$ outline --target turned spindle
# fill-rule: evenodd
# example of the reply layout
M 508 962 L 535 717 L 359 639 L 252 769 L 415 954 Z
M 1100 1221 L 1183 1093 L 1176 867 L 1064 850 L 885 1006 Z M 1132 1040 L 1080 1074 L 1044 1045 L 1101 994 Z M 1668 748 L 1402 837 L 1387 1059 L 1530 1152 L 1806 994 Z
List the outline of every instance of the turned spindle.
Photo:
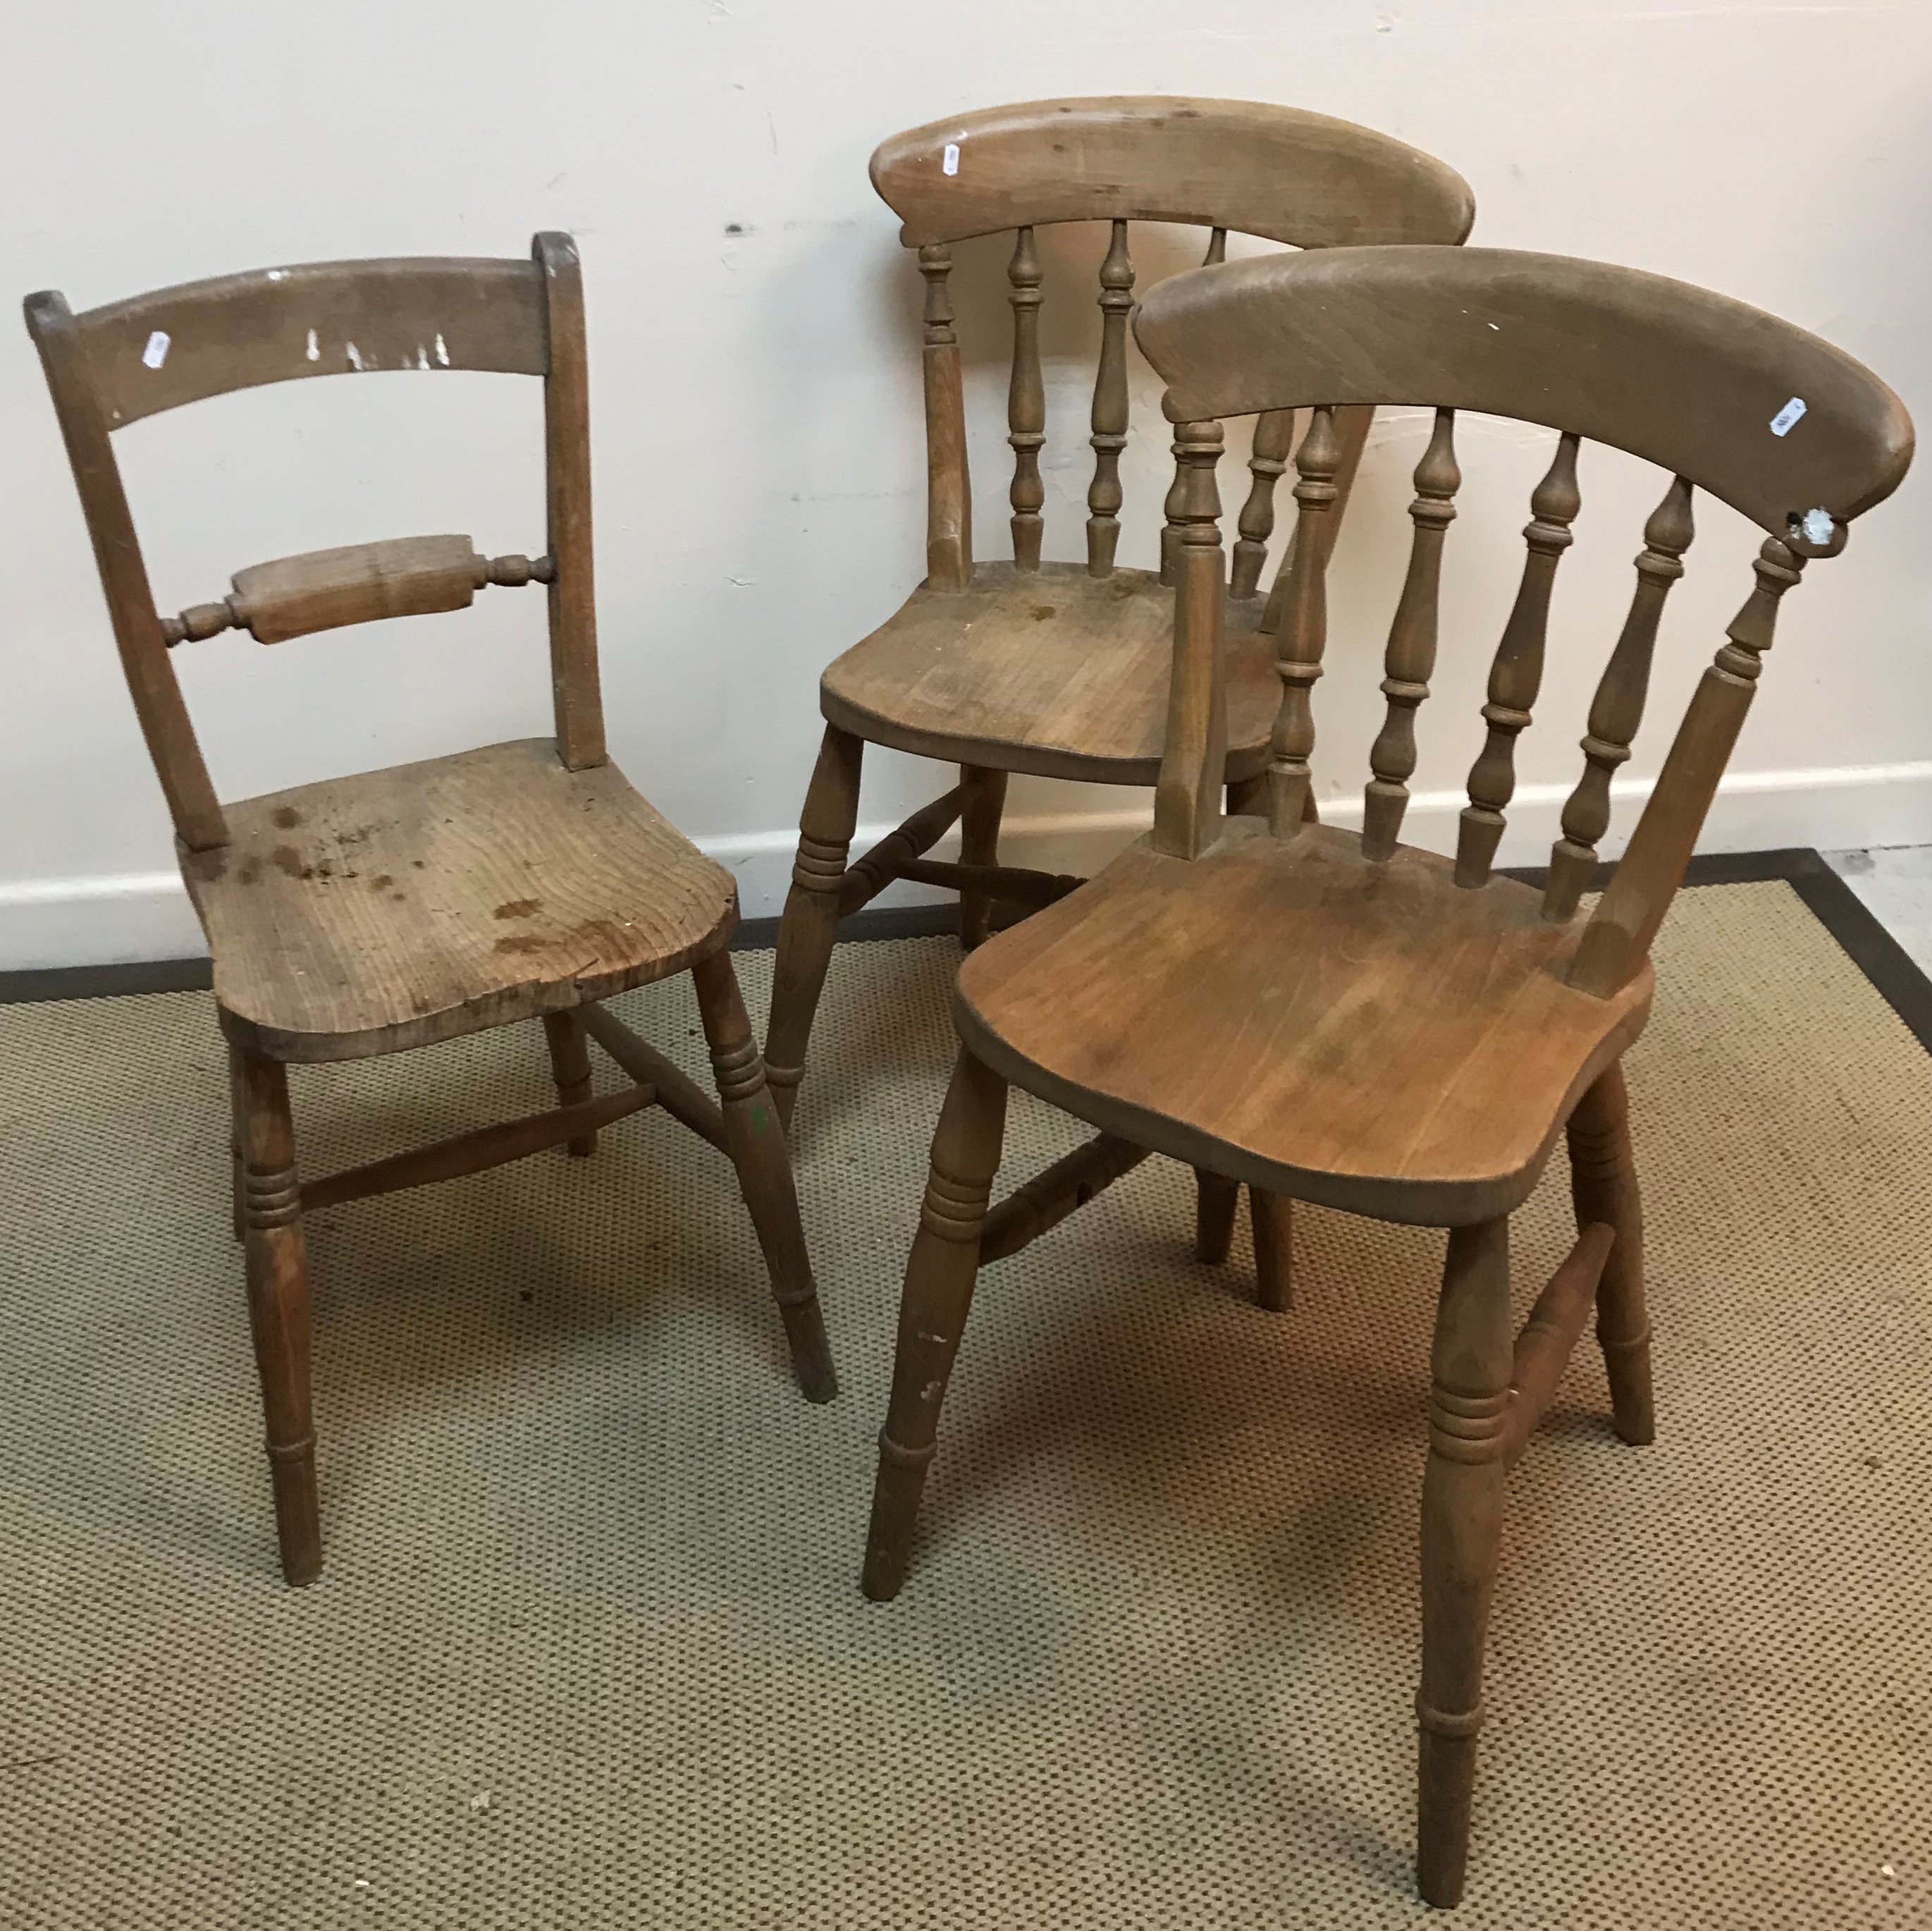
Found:
M 1312 793 L 1309 759 L 1316 741 L 1311 689 L 1321 674 L 1327 627 L 1325 521 L 1332 513 L 1339 492 L 1335 478 L 1341 455 L 1331 408 L 1316 407 L 1296 455 L 1298 519 L 1276 663 L 1283 692 L 1272 731 L 1268 781 L 1269 827 L 1277 838 L 1293 838 L 1300 831 Z
M 1754 565 L 1755 585 L 1696 687 L 1649 800 L 1612 879 L 1590 917 L 1568 976 L 1570 984 L 1601 998 L 1616 993 L 1639 971 L 1681 879 L 1754 695 L 1762 655 L 1773 643 L 1779 600 L 1798 580 L 1806 559 L 1774 537 L 1766 539 Z
M 1250 494 L 1238 519 L 1239 538 L 1234 546 L 1229 592 L 1231 597 L 1245 600 L 1256 597 L 1275 521 L 1274 501 L 1276 482 L 1286 469 L 1293 434 L 1293 411 L 1270 411 L 1262 413 L 1256 422 L 1250 467 L 1252 479 Z
M 1666 596 L 1684 569 L 1680 559 L 1693 539 L 1692 484 L 1678 476 L 1644 527 L 1645 547 L 1634 561 L 1639 579 L 1625 623 L 1594 697 L 1582 746 L 1587 767 L 1562 812 L 1562 836 L 1553 847 L 1542 908 L 1544 917 L 1558 923 L 1571 917 L 1594 869 L 1598 842 L 1609 827 L 1612 774 L 1630 756 L 1630 743 L 1642 717 L 1656 638 Z
M 1227 231 L 1225 227 L 1216 227 L 1210 230 L 1210 239 L 1202 263 L 1204 266 L 1217 265 L 1225 261 Z
M 943 245 L 926 245 L 918 250 L 918 268 L 926 282 L 922 363 L 928 451 L 928 584 L 935 590 L 958 591 L 968 587 L 972 569 L 970 500 L 961 360 L 947 282 L 952 264 L 950 249 Z
M 1523 532 L 1528 552 L 1516 600 L 1494 659 L 1483 715 L 1489 728 L 1485 746 L 1468 775 L 1469 805 L 1461 815 L 1454 878 L 1459 886 L 1478 887 L 1486 882 L 1504 827 L 1504 811 L 1515 788 L 1514 750 L 1516 737 L 1528 726 L 1540 682 L 1546 638 L 1550 599 L 1557 564 L 1574 539 L 1570 527 L 1581 505 L 1575 473 L 1580 437 L 1568 432 L 1562 434 L 1552 465 L 1532 497 L 1532 519 Z
M 1015 472 L 1010 494 L 1012 512 L 1011 522 L 1016 568 L 1024 572 L 1037 571 L 1040 563 L 1044 490 L 1040 470 L 1040 452 L 1045 440 L 1045 401 L 1037 337 L 1042 275 L 1030 225 L 1016 230 L 1015 249 L 1007 269 L 1014 321 L 1012 361 L 1009 395 L 1009 442 L 1014 452 Z
M 1219 836 L 1226 757 L 1226 719 L 1222 641 L 1224 577 L 1215 470 L 1224 445 L 1221 424 L 1210 420 L 1176 425 L 1180 482 L 1174 647 L 1166 736 L 1156 788 L 1153 841 L 1155 849 L 1174 856 L 1196 857 Z
M 1366 858 L 1384 861 L 1394 852 L 1409 795 L 1406 784 L 1416 765 L 1415 713 L 1427 695 L 1438 644 L 1441 557 L 1447 529 L 1456 515 L 1453 500 L 1462 479 L 1454 451 L 1454 411 L 1438 408 L 1430 442 L 1414 474 L 1414 497 L 1408 512 L 1414 530 L 1407 574 L 1388 640 L 1382 690 L 1388 702 L 1385 720 L 1370 755 L 1373 776 L 1366 788 L 1362 851 Z
M 1102 336 L 1091 413 L 1090 445 L 1095 454 L 1095 473 L 1088 494 L 1088 566 L 1089 575 L 1102 578 L 1112 572 L 1119 535 L 1118 514 L 1124 498 L 1118 473 L 1130 417 L 1126 359 L 1126 330 L 1136 273 L 1129 254 L 1126 221 L 1113 221 L 1110 245 L 1100 272 Z

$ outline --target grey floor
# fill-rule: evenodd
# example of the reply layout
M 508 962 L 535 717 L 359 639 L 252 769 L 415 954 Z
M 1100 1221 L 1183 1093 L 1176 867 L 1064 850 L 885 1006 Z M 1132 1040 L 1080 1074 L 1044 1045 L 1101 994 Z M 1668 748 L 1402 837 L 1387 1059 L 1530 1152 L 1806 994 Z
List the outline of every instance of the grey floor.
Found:
M 1932 975 L 1932 845 L 1824 852 L 1822 855 L 1923 970 Z

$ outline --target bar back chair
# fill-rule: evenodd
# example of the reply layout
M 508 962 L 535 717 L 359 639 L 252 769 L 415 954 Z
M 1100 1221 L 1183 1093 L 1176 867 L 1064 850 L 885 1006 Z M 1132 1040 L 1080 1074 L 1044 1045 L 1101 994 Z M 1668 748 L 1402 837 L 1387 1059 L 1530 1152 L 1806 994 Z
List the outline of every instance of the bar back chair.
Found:
M 287 266 L 175 287 L 75 314 L 58 292 L 34 294 L 24 304 L 74 470 L 128 687 L 174 822 L 182 873 L 211 947 L 217 1013 L 231 1052 L 236 1232 L 242 1236 L 283 1570 L 291 1584 L 313 1580 L 322 1563 L 310 1385 L 310 1306 L 302 1230 L 304 1212 L 472 1172 L 560 1144 L 588 1155 L 600 1129 L 654 1102 L 729 1155 L 757 1230 L 804 1392 L 829 1400 L 836 1386 L 784 1144 L 726 949 L 738 916 L 735 882 L 644 800 L 607 755 L 599 689 L 593 588 L 586 344 L 580 260 L 568 236 L 537 235 L 530 260 L 404 258 Z M 481 557 L 466 536 L 399 539 L 288 557 L 238 572 L 227 597 L 165 617 L 156 609 L 110 432 L 158 412 L 262 383 L 377 369 L 494 371 L 544 380 L 548 545 L 541 557 Z M 216 797 L 170 657 L 173 647 L 240 626 L 266 644 L 380 617 L 466 608 L 480 588 L 537 582 L 547 587 L 556 734 L 221 804 Z M 543 1022 L 560 1106 L 344 1173 L 298 1180 L 285 1067 L 388 1053 L 532 1017 Z M 596 1002 L 686 970 L 693 974 L 722 1105 Z M 594 1098 L 587 1039 L 596 1038 L 630 1077 L 621 1090 Z
M 1504 1484 L 1594 1305 L 1619 1437 L 1634 1445 L 1654 1434 L 1641 1217 L 1620 1058 L 1643 1027 L 1653 993 L 1649 955 L 1750 704 L 1781 600 L 1811 560 L 1839 554 L 1852 521 L 1895 488 L 1910 461 L 1912 425 L 1894 395 L 1838 349 L 1744 305 L 1660 277 L 1583 261 L 1487 250 L 1378 248 L 1270 258 L 1180 275 L 1149 295 L 1136 336 L 1162 377 L 1185 469 L 1171 692 L 1154 830 L 1087 885 L 986 944 L 964 962 L 954 1011 L 962 1047 L 934 1141 L 930 1179 L 908 1271 L 862 1581 L 885 1599 L 901 1587 L 944 1392 L 980 1266 L 1020 1248 L 1153 1149 L 1277 1195 L 1449 1232 L 1434 1335 L 1423 1510 L 1418 1881 L 1430 1902 L 1453 1904 L 1462 1891 L 1487 1617 L 1500 1547 Z M 1497 650 L 1454 860 L 1400 842 L 1415 728 L 1436 654 L 1438 572 L 1460 478 L 1454 443 L 1457 410 L 1509 416 L 1557 431 L 1553 460 L 1534 494 L 1521 584 Z M 1412 550 L 1386 648 L 1386 721 L 1373 745 L 1360 833 L 1304 821 L 1325 630 L 1321 526 L 1336 500 L 1336 407 L 1436 404 L 1432 436 L 1415 472 Z M 1537 700 L 1551 584 L 1580 506 L 1577 453 L 1586 437 L 1658 464 L 1671 479 L 1646 528 L 1634 596 L 1590 708 L 1584 765 L 1540 891 L 1491 870 L 1514 782 L 1514 748 Z M 1298 528 L 1276 665 L 1282 686 L 1260 815 L 1224 817 L 1221 802 L 1229 706 L 1216 467 L 1224 418 L 1306 404 L 1316 412 L 1297 460 Z M 1694 695 L 1621 863 L 1588 917 L 1578 913 L 1610 818 L 1610 782 L 1640 722 L 1663 605 L 1691 539 L 1696 490 L 1726 502 L 1765 532 L 1751 590 Z M 1511 1334 L 1508 1224 L 1567 1128 L 1578 1239 L 1517 1337 Z M 988 1214 L 1010 1082 L 1099 1128 L 1099 1137 Z
M 838 923 L 898 878 L 959 890 L 962 937 L 970 948 L 986 935 L 995 902 L 1026 908 L 1050 902 L 1080 881 L 997 863 L 999 821 L 1010 772 L 1127 785 L 1152 785 L 1160 764 L 1179 498 L 1170 491 L 1159 572 L 1118 567 L 1121 455 L 1128 437 L 1126 324 L 1136 277 L 1128 224 L 1143 221 L 1208 227 L 1208 261 L 1220 261 L 1230 230 L 1311 250 L 1369 243 L 1459 243 L 1474 217 L 1472 191 L 1450 168 L 1397 140 L 1348 123 L 1290 108 L 1244 101 L 1148 97 L 1053 100 L 989 109 L 896 135 L 872 157 L 872 182 L 896 213 L 926 283 L 923 371 L 928 467 L 927 575 L 898 612 L 826 668 L 820 691 L 826 731 L 802 811 L 797 858 L 781 927 L 766 1049 L 768 1079 L 789 1124 Z M 1105 220 L 1112 236 L 1099 275 L 1102 330 L 1090 419 L 1094 462 L 1082 562 L 1042 561 L 1045 403 L 1038 338 L 1042 278 L 1035 230 L 1051 224 Z M 960 353 L 948 287 L 952 243 L 1010 229 L 1013 336 L 1008 415 L 1013 464 L 1011 562 L 975 558 Z M 1270 411 L 1258 422 L 1227 621 L 1230 728 L 1224 773 L 1239 802 L 1252 800 L 1265 762 L 1274 689 L 1267 631 L 1280 606 L 1258 593 L 1280 477 L 1292 440 L 1293 413 Z M 866 742 L 958 764 L 960 782 L 849 864 Z M 1368 431 L 1370 410 L 1348 410 L 1342 416 L 1339 486 L 1346 492 Z M 925 855 L 957 821 L 961 861 L 942 863 Z

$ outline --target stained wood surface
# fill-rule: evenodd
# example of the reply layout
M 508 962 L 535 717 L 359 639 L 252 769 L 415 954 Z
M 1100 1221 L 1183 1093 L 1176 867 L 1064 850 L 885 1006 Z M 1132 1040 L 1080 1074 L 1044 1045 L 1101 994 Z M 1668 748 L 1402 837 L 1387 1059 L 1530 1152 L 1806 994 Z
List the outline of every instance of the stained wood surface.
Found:
M 1234 230 L 1304 248 L 1462 239 L 1474 218 L 1469 187 L 1444 164 L 1390 137 L 1343 121 L 1291 107 L 1249 101 L 1165 96 L 1118 96 L 1048 100 L 988 108 L 905 131 L 880 144 L 870 164 L 874 188 L 902 218 L 906 246 L 948 242 L 1019 225 L 1066 221 L 1156 219 Z M 947 149 L 956 149 L 952 173 L 946 171 Z
M 1786 538 L 1790 518 L 1818 508 L 1845 523 L 1895 489 L 1911 459 L 1912 427 L 1898 398 L 1852 356 L 1791 324 L 1733 299 L 1658 275 L 1569 257 L 1478 248 L 1378 248 L 1258 258 L 1171 277 L 1146 295 L 1135 320 L 1137 341 L 1169 386 L 1165 408 L 1172 421 L 1198 420 L 1318 404 L 1432 404 L 1525 419 L 1629 451 L 1709 491 L 1775 536 Z M 1780 436 L 1769 426 L 1794 396 L 1805 404 L 1803 416 Z
M 313 263 L 248 272 L 155 291 L 88 311 L 76 318 L 110 425 L 116 426 L 206 398 L 274 382 L 318 376 L 399 370 L 463 369 L 542 376 L 549 365 L 539 273 L 535 265 L 506 259 L 424 257 Z
M 602 998 L 683 969 L 726 944 L 736 916 L 735 884 L 640 797 L 613 765 L 568 773 L 548 740 L 532 739 L 272 794 L 229 806 L 231 844 L 213 852 L 184 854 L 184 874 L 209 938 L 216 995 L 229 1035 L 249 1050 L 286 1061 L 335 1060 L 398 1050 Z
M 994 563 L 978 565 L 969 591 L 946 594 L 922 587 L 888 622 L 829 666 L 821 683 L 821 710 L 829 722 L 868 740 L 950 761 L 1078 779 L 1152 785 L 1161 763 L 1172 649 L 1174 596 L 1151 572 L 1120 569 L 1096 579 L 1081 565 L 1046 563 L 1032 572 Z M 1226 619 L 1229 777 L 1246 777 L 1262 768 L 1277 692 L 1271 641 L 1257 635 L 1258 611 L 1252 602 L 1229 606 Z
M 1581 928 L 1544 922 L 1535 891 L 1500 877 L 1478 890 L 1457 889 L 1448 860 L 1402 847 L 1385 863 L 1364 860 L 1354 833 L 1311 825 L 1290 843 L 1268 837 L 1259 821 L 1239 819 L 1204 855 L 1188 862 L 1134 845 L 1083 889 L 988 941 L 964 964 L 955 1011 L 962 1039 L 997 1071 L 1107 1132 L 1276 1191 L 1400 1221 L 1453 1226 L 1508 1212 L 1528 1194 L 1576 1098 L 1642 1029 L 1651 993 L 1648 967 L 1612 999 L 1596 999 L 1562 981 Z

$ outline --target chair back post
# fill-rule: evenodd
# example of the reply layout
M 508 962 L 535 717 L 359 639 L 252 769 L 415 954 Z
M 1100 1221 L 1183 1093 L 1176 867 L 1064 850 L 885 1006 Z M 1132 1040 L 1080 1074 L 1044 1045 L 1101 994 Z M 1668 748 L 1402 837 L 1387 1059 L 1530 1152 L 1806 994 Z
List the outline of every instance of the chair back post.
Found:
M 1568 977 L 1570 984 L 1603 998 L 1615 994 L 1638 972 L 1679 885 L 1755 693 L 1763 654 L 1772 644 L 1779 601 L 1798 581 L 1806 560 L 1775 538 L 1766 539 L 1754 564 L 1755 587 L 1727 630 L 1727 640 L 1700 679 L 1650 797 L 1614 876 L 1588 920 Z
M 1153 842 L 1155 849 L 1172 856 L 1194 858 L 1220 835 L 1227 733 L 1223 649 L 1224 571 L 1216 469 L 1222 452 L 1223 432 L 1218 421 L 1177 425 L 1175 443 L 1181 467 L 1174 649 L 1167 728 L 1156 791 Z
M 968 587 L 972 574 L 971 497 L 966 437 L 962 369 L 947 281 L 952 265 L 950 248 L 937 243 L 919 248 L 917 264 L 926 283 L 922 364 L 928 464 L 927 584 L 935 591 L 959 591 Z
M 548 597 L 555 725 L 559 757 L 567 769 L 580 770 L 603 764 L 607 758 L 597 647 L 590 479 L 586 341 L 580 261 L 569 236 L 546 231 L 534 237 L 531 254 L 542 275 L 548 354 L 544 388 L 548 543 L 554 566 Z
M 187 850 L 209 850 L 228 842 L 227 827 L 172 665 L 104 411 L 76 319 L 62 295 L 49 290 L 28 296 L 24 305 L 27 325 L 40 355 L 91 538 L 122 668 L 146 746 L 164 791 L 178 838 Z

